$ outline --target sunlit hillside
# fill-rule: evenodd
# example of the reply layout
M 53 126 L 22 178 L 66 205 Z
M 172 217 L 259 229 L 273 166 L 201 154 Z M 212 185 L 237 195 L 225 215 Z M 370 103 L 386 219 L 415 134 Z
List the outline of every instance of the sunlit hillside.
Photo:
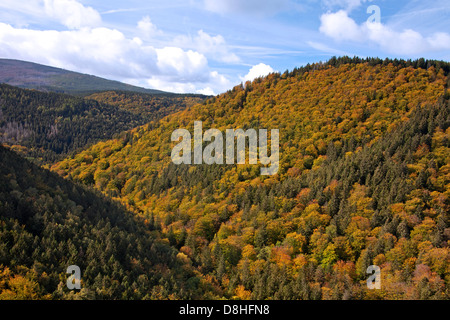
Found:
M 204 279 L 219 286 L 226 298 L 255 299 L 373 299 L 449 298 L 450 281 L 449 258 L 450 166 L 450 119 L 447 88 L 449 84 L 449 64 L 437 61 L 400 61 L 340 58 L 327 63 L 310 65 L 280 74 L 276 73 L 236 86 L 233 90 L 133 130 L 125 138 L 102 142 L 53 166 L 52 170 L 67 178 L 95 187 L 107 196 L 120 200 L 145 221 L 149 228 L 159 230 L 168 243 L 180 250 L 180 255 L 202 274 Z M 193 133 L 194 121 L 202 121 L 204 129 L 280 129 L 280 169 L 275 176 L 260 176 L 260 165 L 174 165 L 171 160 L 171 133 L 182 127 Z M 382 290 L 371 291 L 366 288 L 366 269 L 370 264 L 382 268 Z

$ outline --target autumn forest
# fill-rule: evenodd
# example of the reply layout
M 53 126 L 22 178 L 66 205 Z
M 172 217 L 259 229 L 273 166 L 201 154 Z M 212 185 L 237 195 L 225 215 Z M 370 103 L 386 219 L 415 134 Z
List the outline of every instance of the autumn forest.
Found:
M 427 299 L 448 300 L 450 296 L 450 64 L 444 61 L 335 57 L 325 62 L 311 64 L 242 83 L 225 93 L 215 96 L 106 91 L 81 96 L 24 89 L 4 84 L 0 87 L 0 299 L 160 299 L 319 300 Z M 278 174 L 265 176 L 260 174 L 261 164 L 173 164 L 171 133 L 180 127 L 193 131 L 194 121 L 202 121 L 204 129 L 278 129 L 280 153 Z M 66 286 L 68 265 L 78 265 L 82 271 L 82 290 L 69 290 Z M 381 289 L 367 288 L 367 268 L 373 265 L 380 267 Z

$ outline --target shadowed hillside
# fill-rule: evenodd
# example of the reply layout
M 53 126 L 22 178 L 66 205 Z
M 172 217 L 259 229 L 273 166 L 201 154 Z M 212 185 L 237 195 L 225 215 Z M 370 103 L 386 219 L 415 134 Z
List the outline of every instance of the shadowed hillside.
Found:
M 159 233 L 149 226 L 148 222 L 134 216 L 119 204 L 108 199 L 97 192 L 63 179 L 50 171 L 40 168 L 20 157 L 12 151 L 0 146 L 0 248 L 0 299 L 182 299 L 198 299 L 215 296 L 211 286 L 200 282 L 200 278 L 179 252 L 158 237 Z M 71 265 L 78 265 L 81 270 L 81 290 L 69 291 L 66 286 L 66 270 Z

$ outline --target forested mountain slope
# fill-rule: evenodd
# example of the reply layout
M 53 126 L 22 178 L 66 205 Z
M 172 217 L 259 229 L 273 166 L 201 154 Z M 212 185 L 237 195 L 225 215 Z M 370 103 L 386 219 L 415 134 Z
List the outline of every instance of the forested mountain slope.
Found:
M 62 175 L 95 187 L 110 197 L 117 198 L 145 219 L 195 264 L 204 277 L 220 284 L 227 298 L 281 299 L 448 298 L 450 281 L 449 225 L 450 165 L 448 84 L 449 64 L 437 61 L 396 61 L 373 59 L 366 60 L 342 58 L 259 79 L 151 124 L 132 130 L 128 138 L 102 142 L 55 165 L 52 169 Z M 171 161 L 171 133 L 177 128 L 185 128 L 192 132 L 194 121 L 203 121 L 203 130 L 213 127 L 221 130 L 242 128 L 280 129 L 280 170 L 276 176 L 260 176 L 259 165 L 174 165 Z M 382 271 L 382 290 L 369 291 L 365 283 L 367 265 L 379 265 Z
M 71 153 L 82 149 L 97 142 L 110 139 L 122 132 L 161 118 L 169 114 L 183 109 L 190 105 L 203 100 L 201 96 L 181 95 L 154 95 L 135 93 L 120 93 L 113 92 L 99 93 L 96 100 L 55 93 L 48 93 L 31 90 L 22 89 L 0 83 L 0 142 L 15 146 L 22 154 L 48 162 L 59 160 Z M 117 105 L 121 100 L 114 98 L 118 96 L 133 97 Z M 105 99 L 112 96 L 111 100 Z M 112 103 L 107 104 L 105 100 Z
M 47 170 L 40 168 L 0 145 L 0 299 L 182 299 L 198 299 L 207 297 L 213 291 L 208 284 L 202 284 L 201 280 L 183 256 L 158 237 L 158 232 L 151 230 L 146 222 L 136 217 L 120 205 L 94 191 L 66 180 Z M 82 290 L 69 291 L 66 286 L 67 268 L 71 265 L 78 265 L 81 270 Z
M 96 101 L 123 109 L 139 115 L 145 118 L 147 122 L 158 120 L 169 114 L 177 112 L 206 100 L 207 96 L 196 94 L 147 94 L 123 91 L 107 91 L 103 92 L 95 93 L 85 97 L 88 99 L 96 100 Z

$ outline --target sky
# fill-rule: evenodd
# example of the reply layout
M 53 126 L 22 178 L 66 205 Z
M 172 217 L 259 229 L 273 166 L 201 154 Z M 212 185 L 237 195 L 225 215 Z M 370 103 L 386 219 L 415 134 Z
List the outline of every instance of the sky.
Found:
M 422 57 L 450 61 L 450 1 L 446 0 L 303 0 L 167 0 L 163 1 L 147 0 L 0 0 L 0 58 L 24 60 L 98 76 L 148 88 L 183 93 L 220 94 L 237 85 L 272 72 L 282 72 L 311 63 L 327 60 L 333 56 L 347 56 L 413 59 Z

